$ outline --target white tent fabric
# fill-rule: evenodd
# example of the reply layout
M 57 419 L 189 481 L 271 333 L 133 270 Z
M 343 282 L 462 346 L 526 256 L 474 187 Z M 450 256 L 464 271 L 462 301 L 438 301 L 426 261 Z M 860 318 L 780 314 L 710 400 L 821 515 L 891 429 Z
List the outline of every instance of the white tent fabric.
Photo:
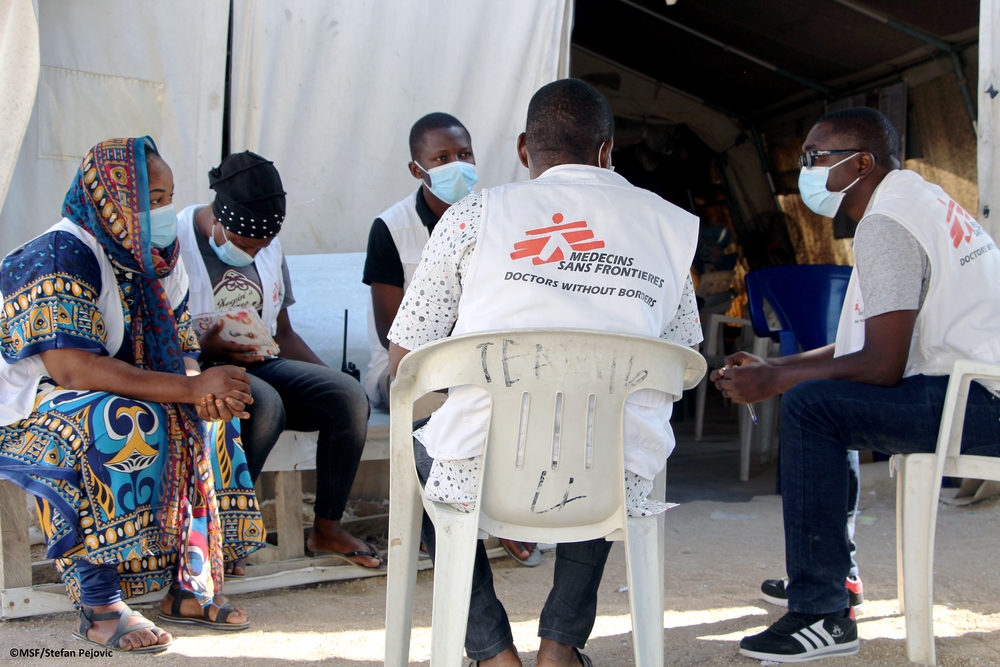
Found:
M 174 174 L 178 207 L 208 198 L 207 171 L 220 160 L 229 0 L 178 0 L 168 3 L 151 0 L 135 0 L 126 3 L 113 0 L 41 0 L 38 21 L 41 73 L 28 127 L 0 219 L 0 254 L 5 254 L 59 220 L 62 201 L 84 154 L 94 144 L 109 137 L 152 135 Z M 11 88 L 4 84 L 4 99 Z
M 515 139 L 523 129 L 528 100 L 537 88 L 565 74 L 571 22 L 572 0 L 481 2 L 462 0 L 424 0 L 418 3 L 369 0 L 282 3 L 271 0 L 241 0 L 234 17 L 231 150 L 250 149 L 274 161 L 281 174 L 289 205 L 281 243 L 288 254 L 363 251 L 373 218 L 419 185 L 408 172 L 408 134 L 412 123 L 427 112 L 442 111 L 457 116 L 471 132 L 481 187 L 488 187 L 528 177 L 515 154 Z
M 39 46 L 37 18 L 31 0 L 11 0 L 0 5 L 0 91 L 4 91 L 0 98 L 0 179 L 0 208 L 3 205 L 30 116 L 38 82 L 39 64 Z
M 728 180 L 733 190 L 732 195 L 745 219 L 750 219 L 758 213 L 775 210 L 775 204 L 766 175 L 753 141 L 744 135 L 743 129 L 730 117 L 692 98 L 579 47 L 573 47 L 572 52 L 572 75 L 581 78 L 591 75 L 592 80 L 599 81 L 610 73 L 617 75 L 617 90 L 598 85 L 598 89 L 608 98 L 616 117 L 642 121 L 651 125 L 662 124 L 668 125 L 685 124 L 712 150 L 727 155 Z
M 979 50 L 978 135 L 978 184 L 979 200 L 978 219 L 995 240 L 1000 238 L 1000 92 L 1000 39 L 996 33 L 996 26 L 1000 25 L 1000 0 L 981 0 L 980 26 L 993 28 L 980 31 Z M 987 209 L 991 212 L 988 217 L 985 213 Z

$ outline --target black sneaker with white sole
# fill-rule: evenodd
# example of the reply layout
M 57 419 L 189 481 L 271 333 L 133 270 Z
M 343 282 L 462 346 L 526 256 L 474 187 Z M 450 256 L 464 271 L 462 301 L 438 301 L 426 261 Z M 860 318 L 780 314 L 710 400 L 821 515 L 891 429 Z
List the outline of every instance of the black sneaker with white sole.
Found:
M 822 616 L 789 612 L 762 633 L 743 638 L 740 643 L 740 654 L 755 659 L 782 662 L 805 662 L 823 658 L 851 656 L 859 652 L 859 644 L 856 622 L 852 611 Z
M 782 579 L 772 579 L 766 580 L 761 584 L 762 598 L 769 603 L 784 607 L 788 607 L 788 602 L 786 588 L 789 581 L 787 577 Z M 849 594 L 849 605 L 856 608 L 864 605 L 863 584 L 859 577 L 848 577 L 845 584 Z

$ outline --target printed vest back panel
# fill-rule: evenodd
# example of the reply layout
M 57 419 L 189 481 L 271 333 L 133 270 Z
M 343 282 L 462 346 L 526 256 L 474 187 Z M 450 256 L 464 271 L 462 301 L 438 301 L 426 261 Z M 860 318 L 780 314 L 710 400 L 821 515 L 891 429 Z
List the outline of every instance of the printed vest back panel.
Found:
M 482 225 L 468 275 L 464 281 L 459 316 L 453 335 L 481 331 L 538 327 L 591 329 L 659 337 L 676 313 L 697 240 L 698 220 L 654 194 L 631 186 L 624 178 L 608 170 L 578 165 L 565 165 L 548 170 L 540 178 L 483 191 Z
M 696 244 L 699 220 L 650 192 L 636 188 L 609 170 L 576 165 L 553 167 L 537 179 L 483 191 L 481 227 L 459 303 L 459 316 L 452 335 L 493 330 L 536 328 L 580 328 L 658 337 L 676 314 Z M 456 459 L 481 454 L 489 412 L 489 399 L 478 387 L 454 387 L 447 401 L 432 417 L 424 432 L 428 453 L 435 458 Z M 651 480 L 662 469 L 674 443 L 668 422 L 671 405 L 661 392 L 639 390 L 628 398 L 625 417 L 625 468 Z

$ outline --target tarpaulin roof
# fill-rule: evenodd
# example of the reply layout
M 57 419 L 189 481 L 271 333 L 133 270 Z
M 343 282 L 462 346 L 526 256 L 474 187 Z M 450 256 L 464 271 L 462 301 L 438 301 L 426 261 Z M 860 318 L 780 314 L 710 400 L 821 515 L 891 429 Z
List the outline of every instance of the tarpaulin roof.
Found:
M 850 0 L 680 0 L 670 7 L 662 0 L 577 0 L 573 42 L 641 73 L 731 111 L 752 118 L 760 118 L 790 98 L 803 100 L 834 98 L 866 76 L 911 64 L 942 51 L 878 18 L 889 18 L 943 42 L 975 41 L 979 18 L 979 0 L 864 0 L 864 4 Z M 873 10 L 875 17 L 857 10 Z

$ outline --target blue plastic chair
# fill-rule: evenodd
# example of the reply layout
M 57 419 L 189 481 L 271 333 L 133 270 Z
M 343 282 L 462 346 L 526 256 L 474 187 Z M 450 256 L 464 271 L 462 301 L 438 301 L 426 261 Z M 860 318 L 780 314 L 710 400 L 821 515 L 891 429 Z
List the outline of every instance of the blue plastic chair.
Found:
M 826 265 L 792 265 L 771 267 L 750 272 L 745 278 L 751 322 L 757 337 L 769 337 L 780 344 L 781 354 L 785 356 L 822 347 L 835 341 L 842 306 L 845 299 L 852 268 L 848 266 Z M 781 330 L 771 330 L 766 320 L 763 304 L 766 298 L 781 325 Z
M 835 341 L 840 317 L 852 270 L 849 266 L 827 265 L 790 265 L 765 268 L 748 273 L 745 278 L 751 322 L 755 333 L 759 339 L 769 338 L 780 344 L 781 355 L 786 356 L 823 347 Z M 778 397 L 772 397 L 760 405 L 759 436 L 762 462 L 770 458 L 775 429 Z M 750 434 L 748 429 L 745 434 L 741 432 L 741 479 L 746 479 L 749 469 Z M 764 313 L 763 302 L 766 298 L 779 321 L 782 329 L 771 331 Z

